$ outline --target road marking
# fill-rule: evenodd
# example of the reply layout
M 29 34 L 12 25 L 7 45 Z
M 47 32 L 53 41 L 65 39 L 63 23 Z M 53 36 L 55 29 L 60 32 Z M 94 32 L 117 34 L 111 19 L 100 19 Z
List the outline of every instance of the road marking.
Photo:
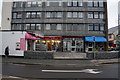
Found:
M 68 73 L 72 72 L 76 73 L 83 72 L 87 73 L 96 74 L 103 72 L 101 71 L 93 71 L 95 70 L 99 70 L 97 69 L 86 69 L 82 70 L 42 70 L 42 72 L 54 72 L 52 73 L 56 72 L 60 73 L 63 72 Z

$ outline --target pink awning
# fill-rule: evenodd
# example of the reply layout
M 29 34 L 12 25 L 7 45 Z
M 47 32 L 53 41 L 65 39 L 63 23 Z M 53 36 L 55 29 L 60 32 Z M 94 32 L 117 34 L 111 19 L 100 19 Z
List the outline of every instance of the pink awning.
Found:
M 37 40 L 37 38 L 33 36 L 28 33 L 26 33 L 25 36 L 26 40 L 27 39 Z

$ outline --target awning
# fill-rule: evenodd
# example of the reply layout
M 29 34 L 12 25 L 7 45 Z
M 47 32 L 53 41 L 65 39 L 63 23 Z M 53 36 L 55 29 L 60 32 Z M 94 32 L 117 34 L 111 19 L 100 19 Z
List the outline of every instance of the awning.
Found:
M 36 37 L 31 35 L 28 33 L 26 33 L 25 36 L 26 39 L 37 40 L 37 38 Z
M 107 39 L 103 37 L 95 37 L 95 42 L 107 42 Z
M 85 37 L 85 41 L 94 42 L 94 37 Z
M 107 42 L 107 39 L 103 37 L 85 37 L 85 41 L 92 42 Z

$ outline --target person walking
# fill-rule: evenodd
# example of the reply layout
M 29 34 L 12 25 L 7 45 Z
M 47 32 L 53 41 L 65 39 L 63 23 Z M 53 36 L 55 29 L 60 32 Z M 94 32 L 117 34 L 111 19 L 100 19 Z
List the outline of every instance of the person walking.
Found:
M 7 58 L 9 55 L 9 49 L 8 45 L 5 49 L 5 57 Z

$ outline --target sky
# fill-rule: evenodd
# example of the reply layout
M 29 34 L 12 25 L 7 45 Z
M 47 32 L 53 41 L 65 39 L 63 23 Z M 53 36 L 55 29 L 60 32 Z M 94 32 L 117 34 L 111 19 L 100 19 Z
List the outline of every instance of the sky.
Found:
M 113 27 L 118 26 L 118 1 L 120 1 L 120 0 L 107 0 L 108 2 L 108 28 L 109 28 Z M 1 26 L 1 21 L 2 7 L 2 0 L 0 0 L 0 28 Z

